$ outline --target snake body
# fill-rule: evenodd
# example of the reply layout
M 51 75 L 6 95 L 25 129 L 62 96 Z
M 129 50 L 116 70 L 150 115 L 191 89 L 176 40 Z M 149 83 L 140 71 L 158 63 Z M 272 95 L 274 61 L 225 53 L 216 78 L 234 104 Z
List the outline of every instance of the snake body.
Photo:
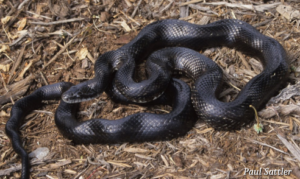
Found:
M 258 32 L 255 28 L 243 21 L 227 19 L 219 21 L 203 26 L 177 20 L 164 20 L 155 22 L 147 26 L 130 42 L 117 50 L 108 52 L 100 56 L 95 63 L 95 78 L 74 86 L 70 83 L 63 82 L 39 88 L 33 93 L 16 102 L 11 111 L 11 116 L 6 126 L 6 133 L 11 138 L 14 150 L 22 156 L 22 178 L 29 178 L 29 162 L 27 154 L 23 148 L 21 140 L 18 134 L 18 129 L 26 114 L 40 106 L 43 100 L 57 99 L 62 95 L 62 100 L 55 115 L 55 121 L 62 134 L 77 143 L 106 143 L 137 142 L 169 139 L 184 135 L 194 124 L 196 120 L 194 109 L 199 119 L 204 120 L 211 126 L 219 130 L 226 130 L 239 129 L 254 120 L 254 111 L 248 106 L 251 105 L 258 109 L 264 105 L 285 80 L 288 74 L 289 65 L 286 59 L 286 52 L 277 41 Z M 222 79 L 222 71 L 214 62 L 194 51 L 212 47 L 219 47 L 225 46 L 239 50 L 259 58 L 264 66 L 264 70 L 258 75 L 249 81 L 233 102 L 226 103 L 216 99 L 216 93 L 220 87 Z M 170 113 L 161 115 L 146 113 L 135 114 L 116 121 L 110 121 L 103 119 L 97 119 L 81 122 L 76 120 L 76 114 L 77 104 L 71 104 L 88 100 L 100 95 L 105 90 L 114 99 L 126 103 L 130 102 L 145 103 L 155 99 L 160 102 L 167 97 L 173 96 L 173 109 Z M 137 83 L 132 79 L 135 67 L 135 62 L 148 56 L 150 57 L 146 63 L 148 79 Z M 171 74 L 175 71 L 181 72 L 194 79 L 193 91 L 190 91 L 187 85 L 179 80 L 172 79 Z
M 5 130 L 7 135 L 11 140 L 12 146 L 16 153 L 20 155 L 22 159 L 22 174 L 21 179 L 25 179 L 29 178 L 29 160 L 28 155 L 22 145 L 22 141 L 19 135 L 19 129 L 21 125 L 23 120 L 32 110 L 40 108 L 42 105 L 44 100 L 48 100 L 59 99 L 62 93 L 68 89 L 74 84 L 66 82 L 62 82 L 56 84 L 44 86 L 38 89 L 29 95 L 17 101 L 14 105 L 11 110 L 11 115 L 9 119 L 6 124 Z
M 169 113 L 160 115 L 151 113 L 137 113 L 118 120 L 96 119 L 80 122 L 76 118 L 76 113 L 78 110 L 78 104 L 69 104 L 62 101 L 56 111 L 55 116 L 55 121 L 58 128 L 63 135 L 71 139 L 77 144 L 104 143 L 139 142 L 148 141 L 166 140 L 185 135 L 194 125 L 197 120 L 195 112 L 192 106 L 190 89 L 188 85 L 182 81 L 174 78 L 167 89 L 167 93 L 152 103 L 157 104 L 170 104 L 170 97 L 173 110 Z M 17 101 L 11 111 L 11 116 L 6 125 L 6 134 L 11 139 L 13 148 L 22 158 L 22 174 L 21 178 L 25 179 L 29 178 L 29 160 L 28 155 L 22 145 L 22 141 L 18 133 L 22 120 L 33 110 L 39 108 L 43 105 L 43 101 L 48 100 L 59 99 L 63 93 L 73 85 L 72 83 L 64 82 L 43 86 L 35 91 L 31 94 Z M 127 99 L 121 96 L 119 92 L 112 89 L 109 93 L 116 98 L 121 102 L 131 103 Z
M 55 114 L 55 122 L 62 134 L 75 142 L 80 144 L 101 143 L 109 144 L 110 143 L 135 142 L 153 141 L 162 140 L 167 140 L 182 136 L 188 132 L 194 125 L 197 118 L 192 106 L 190 90 L 188 85 L 180 80 L 173 79 L 167 90 L 166 95 L 168 99 L 172 99 L 172 104 L 173 108 L 171 112 L 166 114 L 141 113 L 133 114 L 118 120 L 95 119 L 82 122 L 78 122 L 76 119 L 77 104 L 69 104 L 62 101 L 61 102 Z
M 122 94 L 132 101 L 140 103 L 150 101 L 158 97 L 166 89 L 168 82 L 167 74 L 161 68 L 163 64 L 154 64 L 147 68 L 150 78 L 139 83 L 134 82 L 133 77 L 135 66 L 134 62 L 144 58 L 156 50 L 167 47 L 186 47 L 197 51 L 212 47 L 219 47 L 224 46 L 236 49 L 255 56 L 261 59 L 264 64 L 276 63 L 280 63 L 287 72 L 288 65 L 285 60 L 286 54 L 283 48 L 277 41 L 258 32 L 254 27 L 243 21 L 231 19 L 226 19 L 218 21 L 205 25 L 192 24 L 185 21 L 171 19 L 158 21 L 150 24 L 141 30 L 139 34 L 130 42 L 117 50 L 107 52 L 99 57 L 96 62 L 94 67 L 95 75 L 93 79 L 84 82 L 72 87 L 62 95 L 62 99 L 68 103 L 74 103 L 89 100 L 100 95 L 107 87 L 112 80 L 112 73 L 117 70 L 115 81 L 117 87 Z M 270 72 L 269 66 L 265 65 L 266 69 Z

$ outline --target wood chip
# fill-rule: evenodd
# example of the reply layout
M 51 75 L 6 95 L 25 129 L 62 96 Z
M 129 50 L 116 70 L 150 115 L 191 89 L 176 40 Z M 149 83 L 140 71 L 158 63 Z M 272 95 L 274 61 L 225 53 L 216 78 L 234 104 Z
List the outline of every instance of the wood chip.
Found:
M 129 168 L 133 166 L 123 163 L 121 163 L 113 161 L 106 161 L 109 163 L 115 165 L 119 167 L 129 167 Z
M 145 153 L 149 152 L 149 150 L 138 148 L 125 148 L 123 149 L 125 152 L 136 153 Z
M 130 32 L 131 30 L 131 29 L 127 24 L 125 21 L 123 21 L 120 23 L 123 28 L 125 31 L 126 32 Z
M 159 156 L 162 158 L 162 159 L 164 163 L 168 168 L 169 164 L 165 157 L 162 155 Z
M 10 63 L 8 64 L 0 64 L 0 70 L 2 70 L 4 72 L 8 72 L 10 68 L 11 64 Z
M 10 102 L 10 98 L 15 99 L 16 99 L 25 94 L 25 93 L 29 87 L 29 84 L 37 77 L 34 75 L 29 75 L 29 76 L 25 78 L 25 79 L 11 85 L 8 85 L 7 87 L 9 90 L 9 92 L 6 92 L 5 89 L 0 89 L 0 94 L 5 94 L 1 96 L 0 97 L 0 105 L 5 104 L 5 103 Z
M 283 135 L 277 134 L 277 136 L 288 149 L 298 161 L 299 163 L 300 161 L 300 151 L 298 146 L 295 146 L 286 140 L 287 139 L 282 136 Z
M 88 53 L 88 49 L 85 47 L 80 49 L 76 52 L 75 57 L 77 58 L 75 59 L 81 60 L 85 59 Z
M 72 163 L 71 159 L 64 159 L 62 160 L 61 160 L 53 164 L 50 164 L 46 166 L 41 169 L 37 169 L 41 171 L 44 170 L 48 170 L 46 171 L 56 169 L 62 166 Z
M 277 13 L 278 12 L 284 17 L 290 21 L 294 19 L 300 19 L 300 14 L 299 10 L 296 10 L 292 8 L 294 7 L 287 5 L 279 5 L 276 9 Z
M 24 29 L 26 25 L 27 21 L 27 18 L 22 18 L 18 23 L 19 25 L 17 30 L 20 31 Z
M 154 160 L 154 158 L 147 156 L 139 154 L 135 154 L 135 156 L 143 159 Z
M 252 4 L 239 4 L 223 2 L 213 2 L 209 3 L 204 3 L 202 4 L 210 5 L 214 5 L 216 6 L 223 5 L 228 7 L 237 8 L 245 9 L 250 10 L 254 10 L 262 12 L 266 10 L 267 10 L 277 7 L 277 6 L 282 3 L 278 3 L 268 4 L 257 5 L 253 6 Z
M 23 69 L 19 74 L 19 75 L 15 80 L 15 81 L 19 81 L 23 79 L 23 77 L 26 72 L 31 66 L 33 64 L 33 60 L 30 60 L 28 64 L 27 63 L 24 69 L 23 67 Z
M 198 3 L 204 1 L 202 0 L 193 0 L 191 1 L 185 2 L 180 4 L 179 6 L 185 6 L 185 5 Z
M 73 170 L 69 169 L 65 169 L 64 172 L 64 173 L 73 174 L 73 175 L 77 174 L 77 172 Z
M 1 18 L 1 23 L 4 25 L 9 22 L 9 20 L 13 17 L 11 16 L 7 16 L 3 18 Z

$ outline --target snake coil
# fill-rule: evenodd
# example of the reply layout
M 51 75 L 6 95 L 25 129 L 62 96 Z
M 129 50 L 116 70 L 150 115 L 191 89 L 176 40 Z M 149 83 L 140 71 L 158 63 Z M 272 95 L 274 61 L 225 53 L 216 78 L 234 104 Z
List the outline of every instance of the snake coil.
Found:
M 41 105 L 43 100 L 63 98 L 55 114 L 55 121 L 62 134 L 77 143 L 106 143 L 137 142 L 159 140 L 166 140 L 183 135 L 192 128 L 197 118 L 202 119 L 217 130 L 229 130 L 240 129 L 253 121 L 254 113 L 249 104 L 260 110 L 284 81 L 288 74 L 289 65 L 286 59 L 286 54 L 284 49 L 277 41 L 258 32 L 255 28 L 243 21 L 226 19 L 203 26 L 177 20 L 164 20 L 155 22 L 147 26 L 130 42 L 117 50 L 108 52 L 100 56 L 95 63 L 95 77 L 73 87 L 71 83 L 63 82 L 46 86 L 38 89 L 28 96 L 16 102 L 11 111 L 11 116 L 6 125 L 6 132 L 12 141 L 13 148 L 22 158 L 22 179 L 29 178 L 29 163 L 28 156 L 22 145 L 18 131 L 21 122 L 28 113 Z M 264 66 L 264 70 L 258 75 L 249 81 L 233 102 L 226 103 L 216 99 L 216 93 L 220 87 L 222 79 L 222 70 L 212 61 L 196 52 L 207 48 L 224 46 L 236 49 L 259 58 Z M 123 102 L 145 103 L 156 99 L 157 103 L 167 98 L 172 98 L 173 109 L 170 113 L 162 115 L 143 113 L 136 114 L 114 121 L 102 119 L 97 119 L 81 122 L 75 121 L 77 104 L 68 104 L 89 100 L 100 95 L 105 90 L 113 99 Z M 146 71 L 149 77 L 148 79 L 138 83 L 133 80 L 135 62 L 148 56 Z M 173 71 L 180 71 L 195 80 L 192 92 L 184 82 L 170 78 Z

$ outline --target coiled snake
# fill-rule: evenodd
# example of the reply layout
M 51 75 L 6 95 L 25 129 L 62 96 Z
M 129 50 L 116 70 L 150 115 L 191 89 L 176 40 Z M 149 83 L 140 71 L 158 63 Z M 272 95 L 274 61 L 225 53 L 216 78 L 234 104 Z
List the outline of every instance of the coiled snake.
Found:
M 14 150 L 22 156 L 22 178 L 29 178 L 29 160 L 17 131 L 24 116 L 34 109 L 40 107 L 42 100 L 57 99 L 65 92 L 62 96 L 63 100 L 57 110 L 55 116 L 56 123 L 63 135 L 71 139 L 76 143 L 106 143 L 137 142 L 157 140 L 165 140 L 181 136 L 191 129 L 196 121 L 194 109 L 198 117 L 206 122 L 217 130 L 228 130 L 239 129 L 254 120 L 254 113 L 249 104 L 260 110 L 278 88 L 287 76 L 289 66 L 286 60 L 286 54 L 284 49 L 277 41 L 258 32 L 255 28 L 243 21 L 227 19 L 218 21 L 203 26 L 177 20 L 164 20 L 155 22 L 145 27 L 131 42 L 116 50 L 105 53 L 98 58 L 95 64 L 95 78 L 74 86 L 70 83 L 63 82 L 43 87 L 26 97 L 16 102 L 11 111 L 11 116 L 6 126 L 6 133 L 11 139 Z M 233 102 L 225 103 L 217 99 L 215 93 L 219 89 L 222 78 L 222 70 L 212 61 L 192 50 L 200 50 L 211 47 L 219 47 L 225 46 L 239 50 L 259 58 L 264 66 L 263 72 L 249 81 Z M 144 103 L 155 99 L 159 102 L 173 95 L 173 110 L 168 114 L 161 115 L 145 113 L 135 114 L 116 121 L 110 121 L 103 119 L 95 119 L 79 123 L 75 120 L 77 104 L 69 104 L 88 100 L 100 95 L 104 90 L 115 99 L 126 102 Z M 137 84 L 132 78 L 135 67 L 135 61 L 150 56 L 146 64 L 149 78 Z M 180 71 L 194 79 L 194 87 L 191 93 L 187 85 L 180 80 L 172 79 L 170 74 L 174 71 Z M 168 92 L 162 96 L 166 88 Z

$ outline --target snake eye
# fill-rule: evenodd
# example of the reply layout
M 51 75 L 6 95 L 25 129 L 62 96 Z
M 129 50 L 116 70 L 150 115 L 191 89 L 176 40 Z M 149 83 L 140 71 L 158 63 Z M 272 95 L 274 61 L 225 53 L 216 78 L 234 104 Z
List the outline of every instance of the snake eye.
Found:
M 80 91 L 76 93 L 76 97 L 81 97 L 82 96 L 82 92 Z
M 62 98 L 65 102 L 69 100 L 69 97 L 67 95 L 63 95 Z

